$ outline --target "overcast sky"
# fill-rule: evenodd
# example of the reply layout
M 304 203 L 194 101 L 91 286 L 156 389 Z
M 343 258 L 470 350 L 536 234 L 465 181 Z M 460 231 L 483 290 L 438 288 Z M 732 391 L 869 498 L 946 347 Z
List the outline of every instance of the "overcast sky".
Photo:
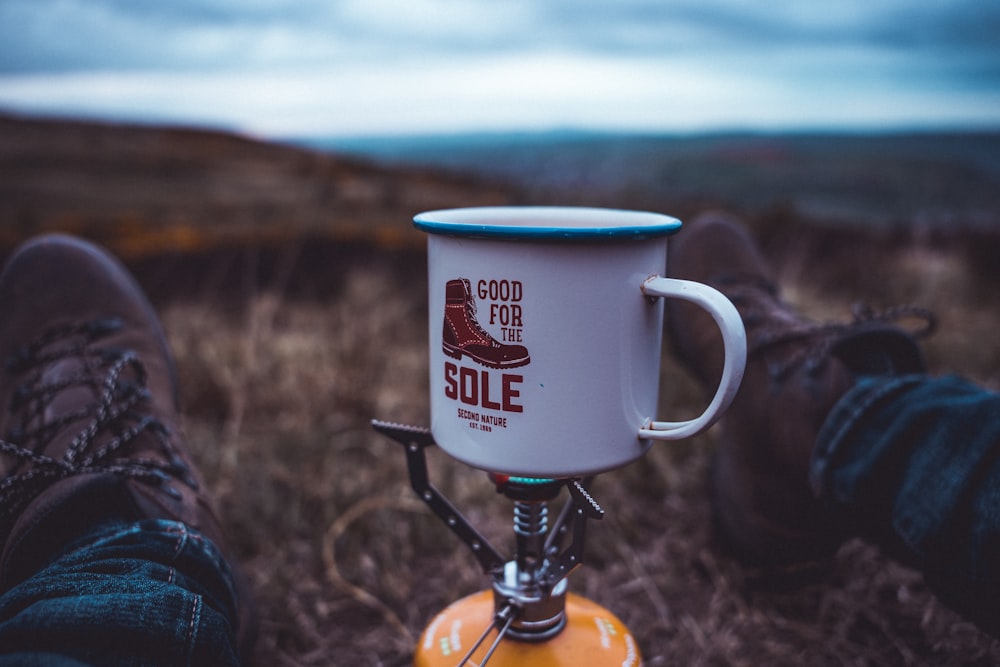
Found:
M 269 136 L 402 134 L 451 131 L 568 128 L 683 131 L 725 129 L 976 127 L 1000 128 L 1000 0 L 493 0 L 0 0 L 0 109 L 121 119 L 207 124 Z

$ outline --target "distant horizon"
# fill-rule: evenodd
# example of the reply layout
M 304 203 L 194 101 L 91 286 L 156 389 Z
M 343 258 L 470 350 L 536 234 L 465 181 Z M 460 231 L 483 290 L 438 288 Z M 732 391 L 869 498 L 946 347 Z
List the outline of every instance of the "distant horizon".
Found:
M 431 131 L 408 133 L 365 134 L 360 135 L 346 134 L 310 134 L 299 137 L 294 135 L 274 138 L 278 140 L 317 139 L 322 140 L 351 142 L 453 139 L 466 137 L 475 139 L 508 138 L 563 137 L 567 138 L 656 137 L 681 138 L 687 137 L 732 136 L 861 136 L 870 135 L 875 136 L 921 134 L 1000 134 L 1000 121 L 993 124 L 946 124 L 863 126 L 792 126 L 788 127 L 724 126 L 692 129 L 650 128 L 629 128 L 575 127 L 553 126 L 549 128 L 532 128 L 528 129 L 513 127 L 508 129 L 490 128 L 447 131 Z
M 485 141 L 492 139 L 578 138 L 649 137 L 682 138 L 741 136 L 858 136 L 1000 134 L 1000 118 L 994 123 L 924 123 L 778 126 L 734 125 L 707 126 L 698 128 L 648 128 L 554 125 L 546 127 L 507 127 L 457 128 L 453 130 L 430 129 L 422 131 L 373 133 L 368 134 L 323 132 L 280 134 L 266 134 L 223 123 L 215 123 L 186 119 L 137 117 L 108 114 L 34 112 L 0 106 L 0 117 L 27 120 L 88 123 L 157 128 L 167 128 L 226 133 L 263 141 L 298 144 L 317 142 L 356 144 L 375 142 L 417 142 L 470 140 Z

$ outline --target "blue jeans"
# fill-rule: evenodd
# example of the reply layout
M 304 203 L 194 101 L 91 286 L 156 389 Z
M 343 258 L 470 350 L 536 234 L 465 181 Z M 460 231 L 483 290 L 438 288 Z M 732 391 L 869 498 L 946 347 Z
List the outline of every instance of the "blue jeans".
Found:
M 231 572 L 218 549 L 199 533 L 178 522 L 162 520 L 129 521 L 113 519 L 92 528 L 33 574 L 0 595 L 0 665 L 76 666 L 81 665 L 238 665 L 234 634 L 237 601 Z
M 825 421 L 815 446 L 811 469 L 813 489 L 859 534 L 882 547 L 887 553 L 923 571 L 927 582 L 943 600 L 991 634 L 1000 635 L 1000 396 L 956 377 L 905 376 L 863 379 L 842 398 Z

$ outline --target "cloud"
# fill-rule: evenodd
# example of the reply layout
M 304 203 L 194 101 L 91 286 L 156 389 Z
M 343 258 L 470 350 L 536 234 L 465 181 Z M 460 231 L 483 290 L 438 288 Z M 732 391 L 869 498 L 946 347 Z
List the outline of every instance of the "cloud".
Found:
M 290 66 L 338 57 L 337 39 L 317 39 L 315 25 L 292 11 L 279 16 L 248 2 L 245 7 L 225 2 L 123 2 L 116 0 L 5 0 L 0 6 L 0 73 L 165 70 L 197 70 L 239 67 L 244 69 L 262 66 Z
M 810 50 L 849 45 L 934 53 L 944 58 L 958 56 L 1000 59 L 1000 4 L 992 0 L 848 0 L 820 5 L 793 0 L 773 0 L 765 4 L 743 0 L 508 0 L 502 3 L 477 0 L 342 0 L 333 3 L 320 0 L 174 0 L 167 2 L 137 2 L 133 0 L 5 0 L 0 6 L 0 72 L 19 72 L 160 69 L 244 69 L 258 67 L 326 66 L 375 58 L 397 60 L 429 53 L 479 53 L 508 54 L 520 51 L 620 52 L 665 56 L 682 53 L 720 54 L 758 50 Z
M 934 115 L 945 122 L 997 122 L 1000 58 L 1000 4 L 993 0 L 842 0 L 821 5 L 792 0 L 763 3 L 744 0 L 406 0 L 177 0 L 158 2 L 127 0 L 3 0 L 0 4 L 0 103 L 16 109 L 136 118 L 187 119 L 271 133 L 285 133 L 295 126 L 352 133 L 405 130 L 557 125 L 656 127 L 750 126 L 783 122 L 800 126 L 860 122 L 866 112 L 874 122 L 927 122 Z
M 5 0 L 0 5 L 0 73 L 20 73 L 91 71 L 268 69 L 335 65 L 375 59 L 391 60 L 426 52 L 480 51 L 520 46 L 518 21 L 530 4 L 485 3 L 474 0 L 344 0 L 338 3 L 216 0 L 209 2 L 133 2 L 129 0 Z
M 790 85 L 785 75 L 771 73 L 749 76 L 739 69 L 718 70 L 695 59 L 666 63 L 656 58 L 532 54 L 473 59 L 444 59 L 433 62 L 409 62 L 386 68 L 374 63 L 350 68 L 316 68 L 306 71 L 247 74 L 239 72 L 73 73 L 0 80 L 0 103 L 14 101 L 19 108 L 47 112 L 68 108 L 81 115 L 177 122 L 196 119 L 198 123 L 239 129 L 266 136 L 364 135 L 564 127 L 649 131 L 695 131 L 722 128 L 799 129 L 936 125 L 942 121 L 983 125 L 1000 107 L 1000 94 L 966 90 L 944 95 L 911 89 L 889 89 L 876 78 L 861 81 L 832 78 Z

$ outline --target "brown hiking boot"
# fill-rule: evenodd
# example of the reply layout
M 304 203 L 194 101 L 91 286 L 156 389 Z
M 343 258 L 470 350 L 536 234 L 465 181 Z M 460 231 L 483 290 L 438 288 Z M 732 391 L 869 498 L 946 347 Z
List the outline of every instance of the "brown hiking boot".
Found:
M 447 281 L 442 344 L 444 353 L 452 358 L 459 359 L 464 355 L 483 366 L 496 369 L 515 368 L 530 364 L 530 357 L 527 349 L 521 345 L 504 344 L 496 340 L 483 329 L 476 318 L 476 302 L 468 279 L 461 278 Z
M 158 318 L 137 283 L 115 259 L 90 243 L 55 234 L 30 241 L 14 252 L 0 276 L 0 364 L 0 509 L 0 591 L 32 574 L 50 557 L 96 522 L 112 518 L 135 520 L 151 518 L 176 520 L 199 530 L 225 552 L 222 533 L 179 432 L 177 388 L 174 367 Z M 237 571 L 241 650 L 245 656 L 252 642 L 249 598 Z
M 668 270 L 671 276 L 706 283 L 725 293 L 743 317 L 748 339 L 748 360 L 741 388 L 723 421 L 708 484 L 717 527 L 724 543 L 746 562 L 762 566 L 784 566 L 818 560 L 832 554 L 847 535 L 847 527 L 840 525 L 810 491 L 808 470 L 814 442 L 830 409 L 854 383 L 858 375 L 921 373 L 924 363 L 913 336 L 927 334 L 933 327 L 933 315 L 920 309 L 898 309 L 878 316 L 863 312 L 852 323 L 819 325 L 809 321 L 781 300 L 768 267 L 746 231 L 722 214 L 703 214 L 671 242 Z M 703 311 L 675 300 L 668 300 L 668 328 L 677 358 L 693 372 L 707 390 L 714 391 L 722 370 L 722 341 L 713 322 Z M 911 334 L 888 322 L 904 317 L 924 319 L 924 329 Z

